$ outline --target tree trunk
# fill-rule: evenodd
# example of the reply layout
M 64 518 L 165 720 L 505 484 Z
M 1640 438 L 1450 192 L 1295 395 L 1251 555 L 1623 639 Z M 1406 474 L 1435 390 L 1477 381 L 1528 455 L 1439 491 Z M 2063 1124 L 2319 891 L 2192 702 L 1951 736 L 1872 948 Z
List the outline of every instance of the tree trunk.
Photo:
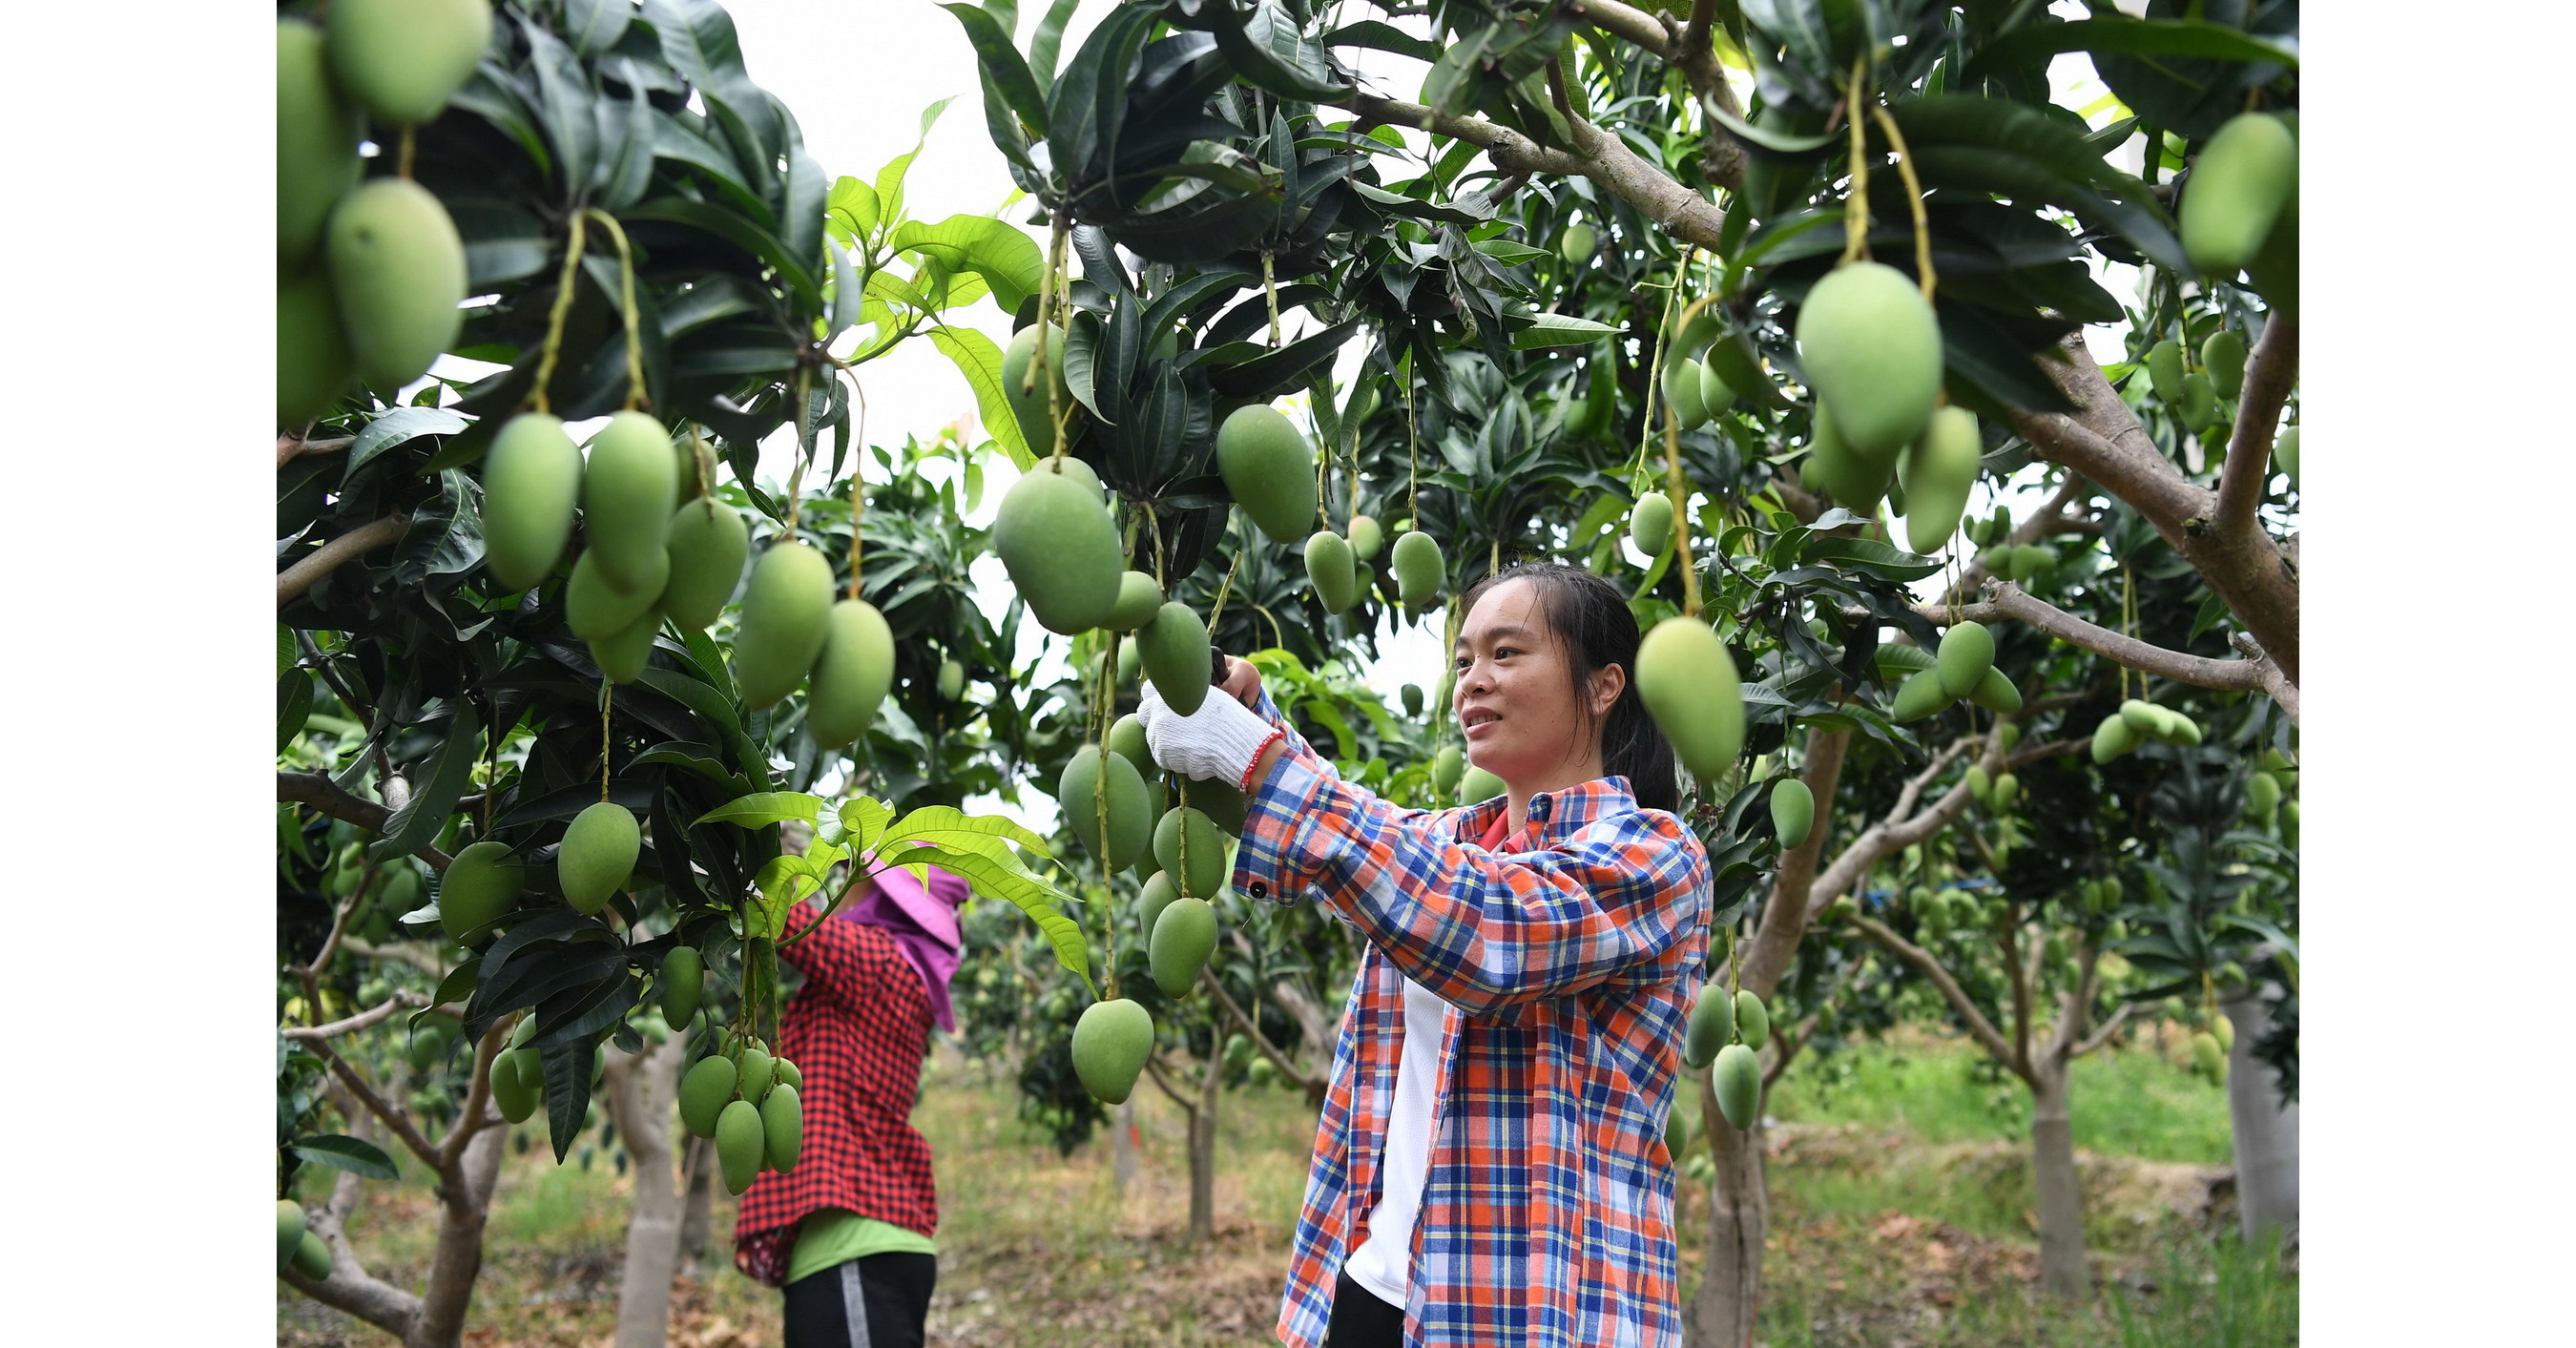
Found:
M 1138 1162 L 1135 1131 L 1135 1100 L 1133 1095 L 1116 1107 L 1111 1116 L 1113 1167 L 1113 1194 L 1123 1199 L 1134 1179 Z
M 2299 1127 L 2297 1103 L 2283 1101 L 2278 1072 L 2252 1055 L 2253 1044 L 2271 1029 L 2269 1007 L 2254 990 L 2223 1005 L 2236 1032 L 2228 1063 L 2228 1088 L 2242 1234 L 2252 1244 L 2267 1230 L 2279 1232 L 2286 1239 L 2296 1236 L 2299 1220 Z
M 1216 1129 L 1221 1082 L 1220 1065 L 1212 1061 L 1203 1065 L 1203 1079 L 1197 1108 L 1190 1113 L 1189 1126 L 1190 1209 L 1187 1242 L 1194 1247 L 1210 1239 L 1213 1233 L 1213 1181 Z
M 692 1136 L 684 1149 L 684 1196 L 680 1229 L 678 1271 L 689 1276 L 698 1276 L 708 1248 L 711 1230 L 712 1191 L 718 1160 L 713 1141 Z
M 617 1314 L 614 1348 L 663 1348 L 667 1338 L 671 1287 L 678 1260 L 681 1208 L 671 1145 L 671 1117 L 681 1063 L 686 1053 L 685 1037 L 674 1033 L 665 1043 L 637 1056 L 610 1049 L 606 1055 L 603 1095 L 612 1121 L 629 1154 L 635 1180 Z
M 2030 1084 L 2034 1101 L 2033 1134 L 2034 1185 L 2038 1206 L 2041 1281 L 2044 1289 L 2055 1297 L 2085 1297 L 2089 1289 L 2078 1174 L 2074 1159 L 2068 1103 L 2069 1060 L 2059 1055 L 2043 1055 L 2035 1065 Z
M 407 1348 L 458 1348 L 482 1259 L 486 1220 L 509 1129 L 496 1119 L 470 1137 L 456 1166 L 456 1175 L 441 1185 L 441 1217 L 431 1268 L 419 1314 L 403 1340 Z
M 1733 1128 L 1718 1109 L 1708 1072 L 1696 1075 L 1715 1173 L 1701 1287 L 1685 1312 L 1686 1348 L 1751 1348 L 1759 1310 L 1762 1264 L 1769 1220 L 1764 1170 L 1764 1140 L 1759 1117 L 1750 1133 Z

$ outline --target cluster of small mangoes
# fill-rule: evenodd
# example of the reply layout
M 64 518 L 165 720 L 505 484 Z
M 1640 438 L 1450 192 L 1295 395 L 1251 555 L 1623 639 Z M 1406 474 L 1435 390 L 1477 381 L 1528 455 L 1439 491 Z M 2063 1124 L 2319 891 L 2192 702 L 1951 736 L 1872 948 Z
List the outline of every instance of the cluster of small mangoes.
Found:
M 1738 1130 L 1748 1130 L 1756 1118 L 1761 1096 L 1761 1072 L 1757 1054 L 1769 1036 L 1770 1016 L 1760 997 L 1746 988 L 1728 995 L 1722 987 L 1705 987 L 1687 1019 L 1683 1049 L 1684 1064 L 1694 1070 L 1714 1065 L 1713 1083 L 1720 1109 L 1727 1121 Z
M 306 1211 L 293 1199 L 279 1198 L 276 1202 L 277 1268 L 282 1273 L 291 1268 L 306 1278 L 317 1281 L 327 1280 L 332 1270 L 332 1257 L 326 1244 L 317 1233 L 309 1229 Z
M 725 1051 L 699 1060 L 683 1074 L 677 1100 L 683 1124 L 693 1136 L 715 1140 L 727 1192 L 741 1195 L 761 1171 L 791 1172 L 798 1161 L 802 1135 L 801 1072 L 791 1060 L 773 1056 L 764 1040 L 751 1038 L 734 1041 Z
M 2190 1073 L 2222 1087 L 2226 1084 L 2228 1056 L 2232 1051 L 2235 1036 L 2232 1023 L 2225 1014 L 2212 1014 L 2208 1028 L 2194 1032 L 2190 1042 Z
M 360 146 L 367 120 L 400 132 L 434 119 L 470 76 L 489 41 L 493 21 L 488 0 L 333 0 L 325 27 L 285 17 L 277 25 L 277 416 L 280 427 L 300 427 L 326 409 L 355 376 L 388 398 L 423 375 L 458 333 L 468 276 L 465 249 L 454 222 L 436 196 L 405 176 L 364 177 Z
M 2247 780 L 2244 805 L 2246 814 L 2267 829 L 2277 827 L 2290 839 L 2295 840 L 2299 825 L 2299 803 L 2293 794 L 2297 786 L 2297 769 L 2277 748 L 2266 748 Z
M 2201 744 L 2203 734 L 2195 721 L 2185 713 L 2137 698 L 2129 698 L 2098 725 L 2091 742 L 2091 755 L 2096 764 L 2104 764 L 2129 752 L 2149 740 L 2188 746 Z
M 1963 697 L 1990 711 L 2007 715 L 2021 710 L 2024 699 L 2015 685 L 1994 663 L 1995 643 L 1991 632 L 1979 622 L 1964 619 L 1952 624 L 1943 634 L 1929 666 L 1917 669 L 1898 686 L 1891 709 L 1891 718 L 1902 724 L 1935 715 Z
M 2043 578 L 2057 566 L 2059 559 L 2054 549 L 2039 543 L 2013 545 L 2009 540 L 2015 523 L 2009 506 L 1998 504 L 1989 516 L 1964 521 L 1963 531 L 1971 543 L 1981 549 L 1978 558 L 1988 573 L 2026 586 Z

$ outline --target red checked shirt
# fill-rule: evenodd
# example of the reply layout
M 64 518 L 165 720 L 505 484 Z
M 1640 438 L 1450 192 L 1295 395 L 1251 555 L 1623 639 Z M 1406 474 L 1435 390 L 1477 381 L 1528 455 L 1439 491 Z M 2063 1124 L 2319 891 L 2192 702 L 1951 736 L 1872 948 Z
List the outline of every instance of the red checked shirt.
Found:
M 791 1173 L 763 1172 L 740 1199 L 735 1234 L 737 1268 L 763 1285 L 782 1286 L 790 1264 L 798 1223 L 807 1213 L 833 1207 L 932 1236 L 939 1220 L 929 1144 L 907 1121 L 914 1109 L 932 1016 L 921 978 L 888 934 L 874 926 L 834 918 L 796 945 L 780 947 L 780 958 L 802 972 L 806 981 L 785 1010 L 777 1048 L 801 1069 L 803 1125 L 798 1164 Z M 808 903 L 791 910 L 790 933 L 814 922 L 818 910 Z
M 1449 1003 L 1437 1081 L 1430 1168 L 1413 1237 L 1404 1336 L 1408 1348 L 1670 1348 L 1680 1342 L 1673 1164 L 1660 1139 L 1675 1091 L 1685 1019 L 1707 951 L 1711 879 L 1704 848 L 1675 815 L 1637 806 L 1624 778 L 1610 777 L 1531 797 L 1524 834 L 1496 853 L 1478 845 L 1508 806 L 1499 800 L 1461 809 L 1405 811 L 1347 783 L 1291 729 L 1280 761 L 1251 797 L 1233 885 L 1251 898 L 1288 902 L 1310 893 L 1368 937 L 1333 1063 L 1277 1331 L 1291 1348 L 1314 1348 L 1324 1340 L 1339 1270 L 1376 1201 L 1406 976 Z M 1286 724 L 1265 693 L 1257 709 L 1276 725 Z

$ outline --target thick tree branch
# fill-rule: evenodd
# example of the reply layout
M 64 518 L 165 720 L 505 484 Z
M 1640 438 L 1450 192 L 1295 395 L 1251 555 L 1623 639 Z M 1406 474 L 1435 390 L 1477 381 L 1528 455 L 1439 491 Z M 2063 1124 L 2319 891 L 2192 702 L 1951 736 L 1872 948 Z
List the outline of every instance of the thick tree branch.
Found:
M 1573 175 L 1585 173 L 1587 165 L 1570 153 L 1544 146 L 1517 131 L 1472 117 L 1438 112 L 1426 106 L 1357 92 L 1338 102 L 1365 121 L 1406 126 L 1464 141 L 1485 149 L 1497 169 L 1510 173 Z
M 413 1127 L 407 1114 L 391 1105 L 375 1092 L 343 1057 L 333 1050 L 326 1040 L 311 1040 L 312 1047 L 321 1055 L 332 1072 L 353 1095 L 424 1163 L 438 1168 L 441 1163 L 440 1152 Z
M 354 955 L 383 962 L 400 963 L 420 971 L 435 979 L 444 977 L 448 971 L 425 942 L 400 941 L 377 945 L 355 937 L 343 937 L 342 947 Z
M 1158 1088 L 1183 1108 L 1187 1118 L 1194 1127 L 1200 1104 L 1187 1093 L 1177 1088 L 1167 1078 L 1161 1060 L 1161 1055 L 1159 1051 L 1151 1054 L 1146 1061 L 1148 1070 Z
M 486 1113 L 490 1098 L 490 1074 L 493 1064 L 515 1021 L 505 1020 L 493 1025 L 478 1042 L 467 1097 L 454 1125 L 441 1143 L 432 1161 L 444 1178 L 456 1176 L 466 1148 L 475 1134 L 500 1121 L 497 1114 Z
M 2098 939 L 2088 935 L 2082 944 L 2079 956 L 2079 974 L 2076 985 L 2063 1000 L 2057 1022 L 2045 1050 L 2050 1062 L 2063 1065 L 2074 1043 L 2082 1037 L 2090 1019 L 2090 1009 L 2097 986 L 2100 949 Z
M 2006 618 L 2020 621 L 2061 640 L 2129 667 L 2175 681 L 2212 689 L 2262 692 L 2280 701 L 2296 722 L 2296 692 L 2281 669 L 2268 658 L 2221 660 L 2174 651 L 2106 629 L 2037 598 L 2009 582 L 1989 581 L 1987 602 L 1961 610 L 1961 617 Z M 1947 615 L 1927 608 L 1923 615 L 1937 624 L 1948 622 Z
M 2017 1061 L 2011 1047 L 1936 957 L 1879 922 L 1856 913 L 1844 919 L 1849 925 L 1930 980 L 1964 1021 L 1972 1037 L 1999 1062 L 2028 1079 L 2027 1065 Z
M 2276 312 L 2268 321 L 2247 362 L 2218 496 L 2217 527 L 2221 534 L 2231 537 L 2255 531 L 2257 513 L 2270 473 L 2270 454 L 2281 412 L 2297 382 L 2299 337 L 2298 322 Z
M 348 822 L 381 835 L 393 812 L 387 807 L 364 799 L 339 787 L 328 777 L 322 774 L 281 771 L 276 774 L 276 800 L 309 805 L 326 815 Z M 413 854 L 442 872 L 448 868 L 451 858 L 433 846 L 425 846 Z
M 281 468 L 299 456 L 339 451 L 354 443 L 354 437 L 340 437 L 312 440 L 280 435 L 276 442 L 276 467 Z
M 345 1234 L 344 1224 L 348 1206 L 339 1201 L 343 1188 L 354 1201 L 356 1176 L 342 1171 L 332 1202 L 308 1210 L 308 1223 L 330 1251 L 333 1266 L 326 1280 L 313 1280 L 292 1269 L 282 1270 L 279 1276 L 305 1296 L 376 1326 L 400 1340 L 407 1338 L 419 1315 L 422 1300 L 413 1294 L 376 1279 L 359 1262 Z
M 1789 966 L 1813 910 L 1817 886 L 1813 883 L 1822 849 L 1831 832 L 1832 806 L 1851 732 L 1839 729 L 1809 733 L 1803 774 L 1820 808 L 1808 838 L 1782 856 L 1773 892 L 1764 905 L 1760 921 L 1739 974 L 1740 985 L 1768 1000 Z
M 1850 890 L 1881 858 L 1933 835 L 1964 813 L 1972 798 L 1963 779 L 1932 805 L 1908 816 L 1902 812 L 1912 809 L 1924 785 L 1974 740 L 1963 740 L 1944 751 L 1931 766 L 1909 781 L 1896 811 L 1863 831 L 1811 885 L 1809 907 Z M 1990 730 L 1987 743 L 1996 743 Z
M 2094 1033 L 2067 1051 L 2070 1058 L 2082 1057 L 2099 1050 L 2106 1045 L 2122 1026 L 2132 1011 L 2134 1005 L 2123 1001 Z
M 1711 38 L 1715 7 L 1712 0 L 1697 0 L 1691 17 L 1682 24 L 1614 0 L 1577 0 L 1572 11 L 1604 32 L 1630 42 L 1682 70 L 1696 97 L 1737 117 L 1744 115 L 1742 105 L 1715 55 Z M 1746 153 L 1733 136 L 1711 120 L 1703 142 L 1703 164 L 1711 182 L 1732 191 L 1742 187 Z
M 427 998 L 415 993 L 397 992 L 380 1005 L 333 1022 L 315 1026 L 289 1027 L 280 1032 L 285 1038 L 302 1042 L 320 1042 L 370 1027 L 385 1020 L 406 1007 L 426 1006 Z
M 396 513 L 359 527 L 331 540 L 300 559 L 276 576 L 277 604 L 281 608 L 300 596 L 339 565 L 362 554 L 397 541 L 409 527 L 410 516 Z

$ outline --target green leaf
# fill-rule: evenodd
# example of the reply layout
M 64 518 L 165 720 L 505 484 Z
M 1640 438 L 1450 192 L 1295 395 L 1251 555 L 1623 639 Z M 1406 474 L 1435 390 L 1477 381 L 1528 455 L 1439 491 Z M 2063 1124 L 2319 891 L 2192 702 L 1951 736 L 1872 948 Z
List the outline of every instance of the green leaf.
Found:
M 1042 857 L 1053 856 L 1045 838 L 1002 815 L 970 816 L 948 806 L 923 806 L 905 815 L 876 843 L 879 850 L 913 842 L 929 842 L 946 849 L 961 848 L 1006 856 L 1004 841 L 1016 843 Z
M 1012 112 L 1027 126 L 1043 127 L 1049 113 L 1046 98 L 1030 68 L 1013 43 L 1012 35 L 992 14 L 974 4 L 948 3 L 938 6 L 955 16 L 964 28 L 986 83 L 998 91 Z
M 1042 253 L 1035 241 L 1015 225 L 990 217 L 958 214 L 935 224 L 908 221 L 895 228 L 888 245 L 896 251 L 913 251 L 984 278 L 1000 308 L 1014 314 L 1038 288 L 1045 268 Z
M 819 286 L 809 267 L 776 236 L 746 218 L 711 204 L 678 197 L 663 197 L 638 204 L 626 212 L 625 219 L 663 222 L 690 227 L 731 243 L 775 269 L 813 311 L 820 312 L 822 301 Z
M 1785 155 L 1803 156 L 1830 146 L 1846 137 L 1846 131 L 1830 131 L 1807 135 L 1757 125 L 1710 103 L 1703 103 L 1704 111 L 1741 141 Z
M 979 852 L 952 852 L 941 847 L 915 848 L 903 854 L 905 865 L 934 864 L 969 881 L 977 894 L 1010 902 L 1030 917 L 1050 943 L 1061 966 L 1089 981 L 1087 948 L 1081 927 L 1054 907 L 1054 903 L 1066 897 L 1013 863 Z
M 814 823 L 821 817 L 823 802 L 819 797 L 807 793 L 789 792 L 764 792 L 740 797 L 707 813 L 691 823 L 692 828 L 712 823 L 729 823 L 748 828 L 757 828 L 790 820 Z
M 1356 46 L 1383 50 L 1428 63 L 1437 60 L 1441 53 L 1441 45 L 1428 39 L 1416 37 L 1380 20 L 1364 20 L 1335 29 L 1322 37 L 1321 44 L 1326 47 Z
M 1327 102 L 1350 96 L 1351 88 L 1333 79 L 1320 44 L 1304 35 L 1295 21 L 1270 0 L 1262 0 L 1248 11 L 1216 10 L 1212 29 L 1227 60 L 1244 81 L 1286 99 L 1310 102 Z
M 408 855 L 427 845 L 452 813 L 469 780 L 483 742 L 482 726 L 469 707 L 459 702 L 445 740 L 415 784 L 412 796 L 388 819 L 383 836 L 367 850 L 370 860 L 379 864 Z
M 365 1178 L 388 1181 L 398 1179 L 398 1172 L 391 1157 L 380 1148 L 359 1138 L 335 1134 L 320 1134 L 297 1138 L 288 1149 L 301 1160 L 353 1173 Z
M 2300 61 L 2297 50 L 2274 45 L 2231 27 L 2195 19 L 2158 20 L 2123 17 L 2094 18 L 2065 23 L 2040 23 L 2014 30 L 1980 46 L 1960 76 L 1961 83 L 1970 83 L 1997 66 L 2040 60 L 2066 52 L 2114 52 L 2139 55 L 2187 57 L 2240 62 L 2274 62 L 2296 69 Z
M 440 407 L 397 407 L 374 419 L 355 437 L 348 450 L 343 483 L 353 480 L 359 469 L 385 451 L 424 435 L 452 435 L 464 431 L 470 423 L 454 412 Z
M 1004 394 L 1001 375 L 1002 351 L 990 338 L 975 330 L 939 325 L 928 331 L 932 343 L 955 363 L 975 392 L 983 426 L 1023 473 L 1034 467 L 1037 461 L 1021 432 L 1015 414 Z
M 873 187 L 858 177 L 844 175 L 835 181 L 826 198 L 827 228 L 846 243 L 858 244 L 874 233 L 880 220 L 881 206 Z
M 1940 560 L 1909 553 L 1877 540 L 1860 538 L 1814 537 L 1808 540 L 1803 550 L 1803 560 L 1812 563 L 1844 563 L 1846 569 L 1857 569 L 1889 580 L 1911 581 L 1938 573 L 1944 565 Z
M 860 796 L 844 802 L 839 809 L 838 816 L 849 837 L 849 845 L 855 853 L 873 852 L 879 845 L 887 824 L 894 816 L 893 806 L 870 797 Z
M 1512 347 L 1524 350 L 1548 347 L 1587 344 L 1615 334 L 1620 330 L 1612 325 L 1552 312 L 1542 312 L 1533 316 L 1531 324 L 1512 333 Z

